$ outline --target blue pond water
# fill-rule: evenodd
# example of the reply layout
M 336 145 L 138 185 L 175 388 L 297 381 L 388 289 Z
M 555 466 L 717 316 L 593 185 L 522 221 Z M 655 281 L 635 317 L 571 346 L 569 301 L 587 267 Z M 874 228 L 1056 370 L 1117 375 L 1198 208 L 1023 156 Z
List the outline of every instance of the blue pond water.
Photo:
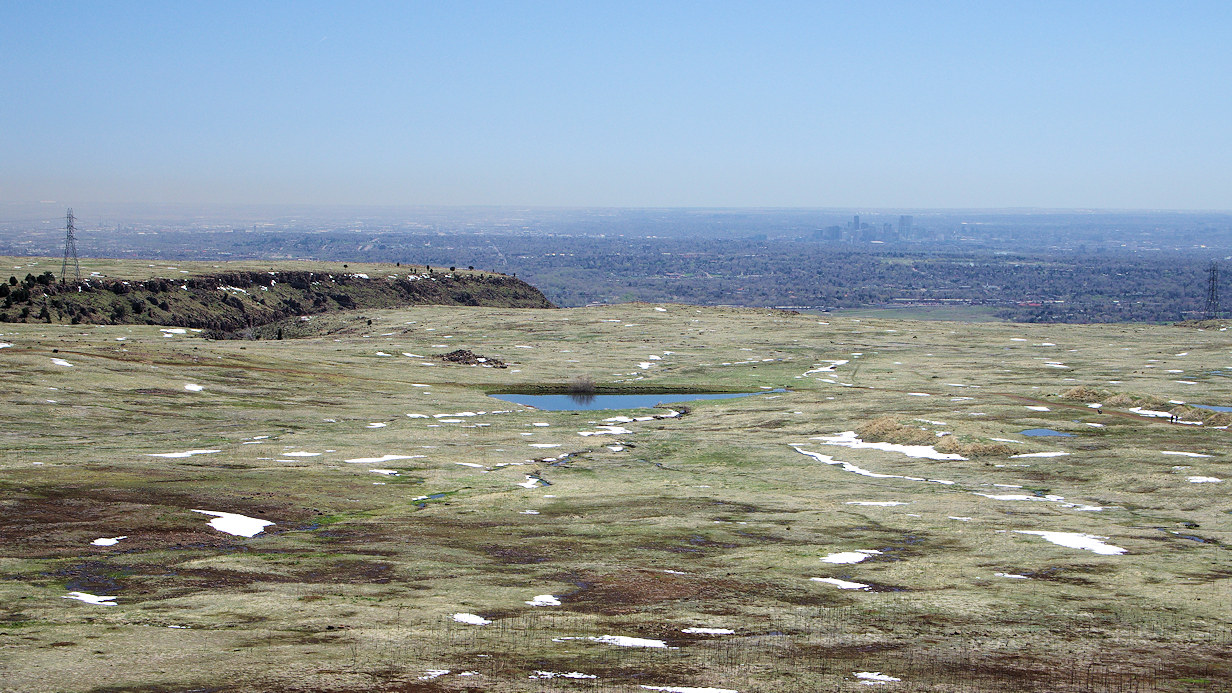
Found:
M 1034 428 L 1020 431 L 1020 435 L 1033 436 L 1046 436 L 1071 437 L 1075 434 L 1044 428 Z
M 1192 406 L 1208 410 L 1219 412 L 1232 412 L 1232 407 L 1224 406 L 1209 405 L 1195 404 L 1190 405 Z
M 782 389 L 768 391 L 745 393 L 700 394 L 696 393 L 664 393 L 642 394 L 598 394 L 594 395 L 576 394 L 526 395 L 516 394 L 494 394 L 489 396 L 502 400 L 549 411 L 572 411 L 650 408 L 656 405 L 711 399 L 727 399 L 786 392 Z

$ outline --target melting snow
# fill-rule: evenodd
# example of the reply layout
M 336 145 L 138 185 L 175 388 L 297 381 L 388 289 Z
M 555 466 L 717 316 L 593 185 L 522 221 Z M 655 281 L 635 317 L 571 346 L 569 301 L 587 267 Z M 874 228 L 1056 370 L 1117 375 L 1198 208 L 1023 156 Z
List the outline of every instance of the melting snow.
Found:
M 423 676 L 418 677 L 419 680 L 430 680 L 449 674 L 451 670 L 427 670 Z
M 998 572 L 993 575 L 999 577 L 1013 579 L 1031 579 L 1027 576 L 1021 575 Z
M 238 536 L 252 537 L 262 532 L 264 527 L 275 524 L 269 521 L 231 513 L 194 509 L 193 512 L 214 516 L 216 518 L 209 521 L 210 526 L 219 531 Z
M 116 596 L 98 596 L 87 593 L 74 591 L 62 597 L 68 599 L 73 599 L 92 604 L 99 605 L 116 605 Z
M 375 422 L 367 424 L 367 428 L 372 429 L 387 427 L 387 423 L 379 422 Z
M 852 672 L 856 678 L 861 679 L 861 683 L 868 685 L 883 685 L 892 682 L 902 681 L 899 678 L 883 674 L 880 672 Z
M 835 564 L 852 564 L 861 562 L 872 556 L 881 554 L 882 552 L 878 550 L 854 550 L 856 551 L 833 553 L 819 559 L 823 562 Z
M 455 613 L 452 617 L 454 621 L 474 625 L 487 625 L 491 623 L 491 621 L 475 614 L 465 613 Z
M 691 634 L 714 635 L 720 635 L 733 634 L 736 632 L 732 629 L 720 628 L 689 627 L 681 630 L 682 633 Z
M 423 455 L 395 455 L 387 454 L 380 457 L 356 458 L 343 460 L 348 463 L 364 464 L 381 463 L 395 460 L 421 458 L 426 457 Z
M 866 442 L 860 439 L 854 431 L 846 431 L 833 436 L 824 436 L 812 438 L 829 445 L 834 445 L 856 449 L 874 449 L 892 452 L 898 452 L 913 458 L 924 458 L 938 460 L 965 460 L 965 458 L 958 454 L 938 452 L 933 446 L 920 445 L 905 445 L 883 442 Z
M 196 450 L 191 450 L 183 452 L 167 453 L 157 453 L 147 454 L 151 456 L 167 458 L 184 458 L 202 454 L 211 454 L 220 452 L 220 450 L 213 450 L 200 449 Z
M 529 677 L 535 679 L 567 678 L 574 679 L 597 679 L 597 675 L 586 674 L 578 672 L 560 673 L 539 670 Z
M 1186 479 L 1192 483 L 1220 483 L 1223 481 L 1218 478 L 1206 476 L 1191 476 Z
M 188 391 L 195 392 L 199 392 L 203 391 L 204 387 L 198 384 L 188 383 L 190 384 L 185 384 L 184 389 Z
M 1066 456 L 1072 454 L 1068 452 L 1053 451 L 1051 452 L 1046 452 L 1028 453 L 1013 455 L 1010 458 L 1049 458 L 1053 457 Z
M 597 637 L 589 637 L 586 639 L 596 642 L 623 647 L 656 648 L 667 648 L 666 642 L 660 640 L 623 636 L 606 635 Z
M 1034 411 L 1046 412 L 1050 411 L 1050 408 L 1046 406 L 1026 406 L 1027 409 Z
M 1129 411 L 1138 414 L 1142 416 L 1158 418 L 1169 418 L 1173 415 L 1168 412 L 1153 410 L 1148 410 L 1141 407 L 1134 407 L 1129 409 Z
M 59 358 L 52 358 L 51 360 L 54 365 L 69 367 L 73 367 L 73 364 L 63 359 Z
M 869 471 L 852 464 L 835 459 L 830 456 L 819 453 L 804 450 L 793 443 L 791 447 L 801 454 L 811 457 L 824 464 L 840 466 L 842 470 L 873 478 L 896 478 L 908 480 L 953 485 L 953 481 L 930 479 L 898 475 L 882 474 Z
M 91 544 L 97 546 L 111 546 L 117 544 L 121 540 L 129 538 L 125 535 L 123 536 L 108 538 L 99 538 L 92 541 Z
M 862 583 L 850 582 L 835 578 L 826 578 L 812 577 L 811 581 L 823 582 L 832 585 L 841 589 L 850 589 L 869 590 L 870 586 Z
M 1044 531 L 1014 530 L 1015 533 L 1034 535 L 1039 536 L 1052 543 L 1071 548 L 1088 550 L 1101 555 L 1120 555 L 1126 553 L 1126 549 L 1105 543 L 1100 540 L 1108 537 L 1103 537 L 1079 533 Z
M 524 602 L 528 605 L 533 606 L 560 606 L 561 604 L 560 600 L 553 595 L 548 594 L 534 596 L 533 600 Z
M 304 451 L 296 451 L 292 452 L 288 452 L 282 453 L 283 456 L 290 457 L 308 457 L 319 456 L 323 453 L 308 452 Z
M 641 685 L 640 687 L 644 689 L 651 690 L 662 691 L 670 693 L 738 693 L 738 691 L 731 689 L 723 689 L 711 687 L 672 687 Z
M 609 425 L 603 425 L 605 426 L 600 426 L 594 431 L 585 431 L 577 433 L 582 436 L 611 435 L 630 434 L 634 433 L 630 430 L 621 426 Z
M 868 506 L 889 507 L 909 504 L 908 502 L 892 501 L 850 501 L 845 503 L 849 505 Z
M 1159 451 L 1164 455 L 1184 456 L 1189 457 L 1202 458 L 1211 457 L 1211 455 L 1198 453 L 1178 451 Z

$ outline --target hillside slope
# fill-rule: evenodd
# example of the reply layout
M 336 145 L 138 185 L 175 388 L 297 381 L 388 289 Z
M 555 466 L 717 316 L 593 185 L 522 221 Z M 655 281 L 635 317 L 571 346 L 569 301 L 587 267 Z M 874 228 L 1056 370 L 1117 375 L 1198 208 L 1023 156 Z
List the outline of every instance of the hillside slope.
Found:
M 51 272 L 19 280 L 14 276 L 0 286 L 0 322 L 29 322 L 107 324 L 150 324 L 232 331 L 264 325 L 292 317 L 346 309 L 387 308 L 427 304 L 522 308 L 554 308 L 538 289 L 511 276 L 478 272 L 447 272 L 398 268 L 399 273 L 376 277 L 363 273 L 332 273 L 309 271 L 228 271 L 187 277 L 129 280 L 93 277 L 78 284 L 60 284 Z

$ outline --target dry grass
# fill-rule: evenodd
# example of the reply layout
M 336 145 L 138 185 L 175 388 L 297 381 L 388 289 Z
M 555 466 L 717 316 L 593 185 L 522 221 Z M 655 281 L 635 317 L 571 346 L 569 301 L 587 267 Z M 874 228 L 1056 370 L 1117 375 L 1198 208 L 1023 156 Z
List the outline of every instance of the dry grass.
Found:
M 938 439 L 935 433 L 916 425 L 903 424 L 892 417 L 885 416 L 872 419 L 857 426 L 855 430 L 861 439 L 872 442 L 885 442 L 906 445 L 928 445 L 936 443 Z

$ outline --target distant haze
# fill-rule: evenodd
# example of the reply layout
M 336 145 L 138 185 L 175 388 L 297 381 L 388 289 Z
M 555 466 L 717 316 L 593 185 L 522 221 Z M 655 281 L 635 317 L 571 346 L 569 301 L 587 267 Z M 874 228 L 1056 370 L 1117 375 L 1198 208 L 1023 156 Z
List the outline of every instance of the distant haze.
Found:
M 47 200 L 47 208 L 95 204 L 482 205 L 570 207 L 1049 208 L 1229 210 L 1232 100 L 1231 2 L 1148 3 L 1091 1 L 1082 3 L 818 2 L 737 3 L 421 2 L 2 3 L 0 14 L 0 213 Z

